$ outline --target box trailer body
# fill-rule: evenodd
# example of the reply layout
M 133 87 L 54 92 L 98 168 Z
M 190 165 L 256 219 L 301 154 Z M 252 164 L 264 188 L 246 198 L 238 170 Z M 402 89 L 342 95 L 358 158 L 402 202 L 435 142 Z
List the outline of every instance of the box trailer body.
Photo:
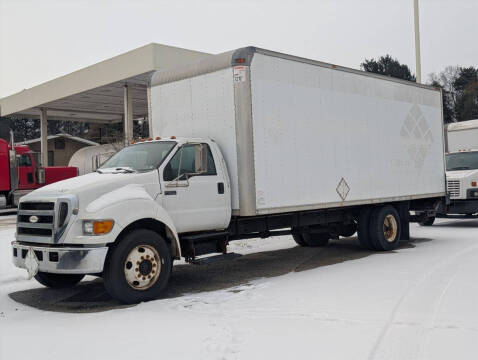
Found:
M 324 246 L 332 239 L 352 236 L 356 231 L 359 244 L 370 250 L 392 250 L 409 237 L 409 221 L 425 221 L 443 206 L 445 191 L 444 148 L 440 92 L 430 87 L 255 48 L 245 48 L 205 58 L 188 66 L 152 74 L 150 97 L 153 138 L 145 139 L 124 148 L 110 158 L 95 172 L 44 187 L 22 198 L 19 207 L 16 241 L 12 243 L 14 263 L 48 287 L 76 284 L 86 274 L 103 276 L 107 291 L 114 297 L 128 303 L 154 299 L 164 290 L 171 273 L 173 259 L 183 258 L 192 263 L 199 261 L 197 256 L 226 252 L 229 241 L 289 234 L 299 246 Z M 40 225 L 28 223 L 47 216 Z
M 232 183 L 232 208 L 234 214 L 246 216 L 292 211 L 441 196 L 445 189 L 443 128 L 440 92 L 430 88 L 392 80 L 304 59 L 257 49 L 245 49 L 223 55 L 190 68 L 153 75 L 151 94 L 153 125 L 153 136 L 178 135 L 192 137 L 209 137 L 218 143 L 224 154 Z M 248 61 L 236 64 L 236 59 Z

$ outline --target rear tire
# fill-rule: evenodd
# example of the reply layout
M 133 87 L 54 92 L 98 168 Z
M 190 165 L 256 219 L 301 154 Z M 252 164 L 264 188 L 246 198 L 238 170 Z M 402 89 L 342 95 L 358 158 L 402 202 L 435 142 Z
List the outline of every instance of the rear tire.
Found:
M 295 242 L 300 246 L 304 247 L 308 246 L 306 242 L 304 240 L 301 233 L 293 233 L 292 235 Z
M 107 292 L 114 298 L 124 303 L 129 304 L 152 300 L 158 298 L 167 285 L 171 274 L 172 266 L 172 260 L 168 246 L 164 239 L 157 233 L 151 230 L 145 229 L 138 229 L 129 233 L 117 244 L 112 247 L 109 252 L 104 271 L 104 281 Z
M 358 227 L 356 222 L 355 221 L 349 224 L 345 225 L 342 226 L 342 227 L 339 235 L 343 237 L 350 237 L 354 235 L 357 231 Z
M 372 242 L 375 249 L 381 251 L 389 251 L 395 249 L 398 245 L 401 235 L 401 221 L 397 210 L 392 206 L 386 205 L 375 208 L 371 213 L 369 231 Z
M 328 233 L 304 233 L 303 232 L 302 237 L 307 246 L 314 247 L 322 247 L 328 245 L 330 238 L 330 234 Z
M 368 207 L 362 208 L 359 215 L 357 232 L 360 245 L 365 249 L 370 250 L 374 249 L 370 236 L 369 230 L 370 222 L 370 217 L 372 209 Z
M 424 221 L 420 222 L 419 223 L 420 226 L 432 226 L 434 224 L 435 218 L 434 216 L 429 216 L 431 217 L 427 217 Z
M 310 233 L 303 232 L 299 233 L 292 234 L 294 239 L 298 245 L 306 247 L 320 247 L 325 246 L 329 243 L 330 237 L 330 233 Z
M 58 274 L 52 273 L 38 272 L 35 278 L 39 283 L 47 287 L 52 288 L 65 288 L 74 286 L 78 283 L 83 279 L 85 275 L 81 274 Z

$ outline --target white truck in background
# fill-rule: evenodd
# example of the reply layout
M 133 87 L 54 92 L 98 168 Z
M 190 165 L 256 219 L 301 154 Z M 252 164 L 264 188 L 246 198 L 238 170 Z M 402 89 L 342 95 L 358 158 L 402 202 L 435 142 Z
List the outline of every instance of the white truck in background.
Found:
M 478 119 L 447 124 L 445 127 L 446 163 L 446 184 L 449 200 L 447 206 L 443 208 L 440 212 L 425 217 L 420 223 L 422 226 L 432 226 L 435 220 L 435 216 L 451 218 L 474 217 L 478 212 Z
M 478 213 L 478 119 L 449 124 L 446 127 L 447 141 L 446 167 L 447 189 L 450 199 L 450 203 L 447 209 L 447 215 L 453 215 L 457 214 L 470 216 Z
M 123 148 L 124 144 L 120 142 L 115 143 L 91 146 L 88 146 L 80 149 L 74 153 L 69 162 L 69 166 L 78 168 L 78 175 L 84 175 L 95 171 L 107 160 L 117 152 Z
M 168 283 L 174 259 L 184 258 L 193 264 L 202 255 L 227 252 L 227 244 L 232 240 L 291 234 L 299 246 L 325 246 L 330 239 L 357 233 L 362 247 L 379 251 L 396 249 L 400 239 L 409 239 L 409 221 L 422 221 L 422 217 L 409 214 L 414 211 L 430 214 L 439 209 L 445 197 L 444 147 L 441 93 L 431 87 L 252 47 L 248 47 L 209 57 L 188 66 L 155 73 L 151 79 L 151 103 L 154 140 L 140 142 L 124 148 L 103 164 L 96 172 L 44 187 L 22 198 L 19 207 L 16 241 L 12 242 L 14 263 L 48 287 L 74 286 L 86 274 L 102 276 L 108 293 L 127 304 L 157 298 Z

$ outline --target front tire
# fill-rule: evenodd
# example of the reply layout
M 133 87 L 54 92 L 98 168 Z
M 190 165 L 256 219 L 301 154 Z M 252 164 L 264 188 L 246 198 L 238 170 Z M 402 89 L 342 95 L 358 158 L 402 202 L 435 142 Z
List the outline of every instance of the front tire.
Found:
M 61 274 L 51 273 L 39 272 L 35 275 L 35 279 L 41 284 L 47 287 L 52 288 L 65 288 L 74 286 L 78 283 L 83 279 L 85 275 L 81 274 Z
M 160 295 L 167 285 L 171 274 L 172 262 L 170 251 L 166 241 L 157 233 L 151 230 L 145 229 L 138 229 L 129 233 L 110 249 L 104 271 L 104 281 L 107 292 L 114 298 L 124 303 L 132 304 L 155 299 Z

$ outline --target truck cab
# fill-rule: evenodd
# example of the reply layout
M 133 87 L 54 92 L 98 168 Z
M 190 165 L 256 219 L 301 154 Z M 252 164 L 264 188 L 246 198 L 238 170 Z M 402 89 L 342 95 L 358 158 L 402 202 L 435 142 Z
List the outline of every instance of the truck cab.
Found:
M 118 244 L 117 240 L 138 233 L 151 237 L 153 242 L 159 242 L 168 256 L 160 256 L 152 245 L 148 247 L 141 246 L 130 249 L 128 256 L 135 260 L 128 271 L 130 290 L 140 290 L 148 287 L 151 281 L 153 267 L 163 267 L 162 275 L 169 271 L 173 260 L 190 253 L 186 242 L 179 242 L 180 235 L 204 232 L 215 233 L 227 228 L 231 220 L 231 189 L 225 161 L 217 144 L 209 139 L 185 139 L 173 138 L 143 141 L 129 146 L 114 155 L 95 172 L 46 186 L 22 197 L 19 204 L 16 240 L 13 244 L 14 262 L 17 266 L 25 268 L 43 284 L 54 287 L 78 281 L 86 274 L 103 274 L 108 253 Z M 111 290 L 116 293 L 125 292 L 124 288 L 112 281 L 122 289 Z
M 450 198 L 447 214 L 457 214 L 472 215 L 478 213 L 478 149 L 472 149 L 448 153 L 446 155 L 446 175 L 447 191 Z

